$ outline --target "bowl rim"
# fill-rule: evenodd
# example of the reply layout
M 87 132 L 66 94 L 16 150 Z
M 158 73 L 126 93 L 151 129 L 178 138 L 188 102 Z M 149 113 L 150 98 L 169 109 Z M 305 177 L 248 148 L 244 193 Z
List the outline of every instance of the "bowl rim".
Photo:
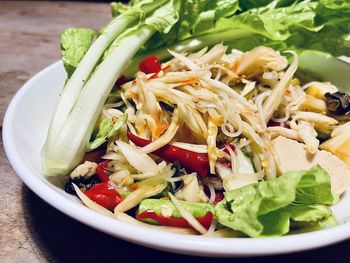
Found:
M 191 236 L 160 231 L 119 221 L 96 212 L 69 199 L 57 191 L 53 190 L 44 180 L 28 170 L 16 147 L 16 139 L 14 133 L 14 122 L 16 118 L 16 109 L 23 98 L 42 77 L 48 74 L 55 74 L 62 66 L 62 61 L 57 61 L 42 70 L 29 80 L 20 88 L 12 99 L 6 111 L 3 123 L 2 135 L 5 152 L 12 167 L 16 173 L 27 186 L 42 199 L 49 204 L 70 217 L 98 230 L 108 234 L 131 242 L 137 244 L 165 251 L 200 256 L 217 256 L 224 257 L 268 255 L 288 253 L 312 249 L 336 243 L 344 240 L 350 238 L 350 222 L 345 223 L 330 228 L 307 233 L 298 234 L 279 237 L 257 238 L 222 238 L 195 236 Z

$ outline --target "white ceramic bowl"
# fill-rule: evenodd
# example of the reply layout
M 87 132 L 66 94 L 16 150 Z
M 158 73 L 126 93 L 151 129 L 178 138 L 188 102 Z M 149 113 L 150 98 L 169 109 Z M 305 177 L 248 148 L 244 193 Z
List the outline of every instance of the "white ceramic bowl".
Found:
M 59 98 L 59 93 L 62 89 L 66 74 L 60 61 L 43 70 L 26 83 L 18 92 L 13 99 L 6 113 L 3 129 L 3 139 L 6 153 L 13 168 L 27 186 L 48 203 L 69 216 L 83 223 L 113 236 L 138 244 L 157 249 L 179 253 L 206 256 L 243 256 L 266 255 L 299 251 L 328 245 L 346 239 L 350 237 L 350 191 L 347 192 L 333 209 L 334 214 L 340 224 L 332 228 L 309 233 L 271 238 L 213 238 L 198 236 L 188 236 L 158 231 L 117 221 L 93 211 L 81 204 L 78 199 L 66 193 L 46 180 L 41 171 L 40 152 L 45 139 L 51 115 Z

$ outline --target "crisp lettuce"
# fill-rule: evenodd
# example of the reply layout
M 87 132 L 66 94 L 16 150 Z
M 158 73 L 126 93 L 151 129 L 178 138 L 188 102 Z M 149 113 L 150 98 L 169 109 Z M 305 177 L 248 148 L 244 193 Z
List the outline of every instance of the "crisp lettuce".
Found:
M 70 78 L 91 45 L 94 37 L 97 34 L 93 30 L 86 28 L 68 28 L 61 34 L 60 41 L 62 60 L 66 71 L 69 79 Z
M 126 113 L 114 123 L 109 119 L 107 118 L 101 121 L 97 135 L 95 136 L 94 140 L 89 143 L 88 150 L 92 150 L 97 148 L 105 142 L 108 141 L 106 140 L 116 134 L 117 131 L 126 123 L 128 116 Z
M 316 50 L 329 53 L 335 56 L 344 55 L 350 55 L 350 4 L 350 0 L 343 1 L 327 0 L 314 1 L 270 0 L 264 1 L 239 1 L 239 6 L 231 7 L 231 12 L 225 11 L 221 17 L 212 16 L 207 22 L 203 12 L 197 18 L 194 10 L 192 20 L 185 18 L 177 27 L 172 28 L 179 31 L 156 38 L 157 34 L 145 44 L 146 48 L 139 51 L 137 55 L 129 65 L 124 75 L 131 77 L 137 69 L 138 62 L 145 56 L 152 54 L 156 55 L 161 61 L 169 58 L 168 48 L 180 52 L 188 52 L 196 50 L 222 42 L 232 48 L 246 51 L 260 45 L 265 45 L 277 50 L 283 51 L 292 49 L 301 52 L 307 50 Z M 186 23 L 190 26 L 185 31 L 183 27 Z M 237 2 L 232 1 L 232 5 Z
M 287 172 L 275 180 L 269 181 L 265 181 L 249 185 L 225 193 L 225 197 L 216 207 L 216 215 L 220 224 L 235 230 L 240 231 L 251 237 L 278 236 L 283 235 L 289 232 L 291 227 L 291 222 L 303 223 L 304 227 L 319 224 L 332 218 L 332 214 L 327 205 L 331 205 L 337 202 L 338 197 L 333 195 L 331 191 L 331 185 L 329 175 L 321 166 L 316 166 L 308 171 Z

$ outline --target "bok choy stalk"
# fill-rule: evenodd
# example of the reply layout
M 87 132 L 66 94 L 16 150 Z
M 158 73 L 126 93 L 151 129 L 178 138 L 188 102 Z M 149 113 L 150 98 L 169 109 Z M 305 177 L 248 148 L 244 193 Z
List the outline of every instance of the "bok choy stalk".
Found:
M 170 57 L 167 48 L 179 53 L 193 51 L 222 42 L 230 48 L 235 48 L 242 51 L 246 51 L 260 45 L 268 46 L 280 51 L 293 50 L 300 52 L 306 50 L 316 50 L 336 55 L 350 55 L 350 28 L 346 25 L 350 24 L 350 1 L 323 0 L 317 1 L 287 1 L 276 0 L 272 1 L 239 1 L 239 8 L 243 12 L 230 12 L 228 16 L 220 17 L 210 27 L 198 28 L 192 28 L 186 35 L 178 33 L 176 43 L 156 41 L 155 37 L 151 38 L 146 44 L 147 49 L 140 50 L 123 74 L 128 77 L 132 76 L 137 69 L 138 62 L 151 53 L 155 55 L 162 61 Z M 196 23 L 205 22 L 204 16 L 197 17 Z M 188 18 L 184 18 L 180 23 L 189 24 Z
M 157 31 L 167 33 L 176 22 L 178 18 L 179 2 L 175 0 L 171 1 L 161 0 L 159 1 L 137 1 L 111 22 L 92 45 L 83 58 L 64 88 L 60 101 L 51 121 L 43 152 L 43 169 L 45 174 L 49 176 L 65 175 L 77 165 L 85 153 L 96 121 L 106 99 L 116 81 L 127 63 L 144 43 Z

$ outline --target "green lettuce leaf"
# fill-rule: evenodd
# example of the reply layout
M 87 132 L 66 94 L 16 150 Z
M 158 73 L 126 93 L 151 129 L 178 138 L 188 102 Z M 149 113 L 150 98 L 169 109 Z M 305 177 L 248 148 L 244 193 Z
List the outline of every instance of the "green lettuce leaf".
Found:
M 128 116 L 126 113 L 114 123 L 109 119 L 105 119 L 101 121 L 98 132 L 94 140 L 89 143 L 88 150 L 92 150 L 95 149 L 107 141 L 107 139 L 111 137 L 116 134 L 117 131 L 126 123 Z
M 91 45 L 94 37 L 96 33 L 93 30 L 85 28 L 68 28 L 61 34 L 60 41 L 62 60 L 66 71 L 69 79 L 70 78 Z
M 218 19 L 230 16 L 236 13 L 239 9 L 238 0 L 213 0 L 209 1 L 205 0 L 183 0 L 181 3 L 181 12 L 179 12 L 179 16 L 176 23 L 169 32 L 160 32 L 154 35 L 146 44 L 144 50 L 167 45 L 179 40 L 185 39 L 190 37 L 194 34 L 200 34 L 201 32 L 205 32 L 213 27 Z
M 341 1 L 331 0 L 309 1 L 282 0 L 242 1 L 227 1 L 226 5 L 218 6 L 219 1 L 210 1 L 209 6 L 194 5 L 202 1 L 187 1 L 184 5 L 188 8 L 180 14 L 179 21 L 168 34 L 156 34 L 145 44 L 145 48 L 141 49 L 125 71 L 126 77 L 132 77 L 136 70 L 139 62 L 146 56 L 151 54 L 155 55 L 161 60 L 167 60 L 170 56 L 166 49 L 174 50 L 178 52 L 190 52 L 222 42 L 229 46 L 229 50 L 233 48 L 246 51 L 260 45 L 264 45 L 280 51 L 293 50 L 300 52 L 307 50 L 316 50 L 328 53 L 334 56 L 345 55 L 350 55 L 350 0 Z
M 225 193 L 225 197 L 216 207 L 216 213 L 219 223 L 232 229 L 240 231 L 251 237 L 278 236 L 288 233 L 292 222 L 303 222 L 305 226 L 317 224 L 332 217 L 331 213 L 327 206 L 333 204 L 338 201 L 338 197 L 334 196 L 331 191 L 331 185 L 329 175 L 321 166 L 317 166 L 307 171 L 287 172 L 275 180 L 262 182 L 249 185 Z

